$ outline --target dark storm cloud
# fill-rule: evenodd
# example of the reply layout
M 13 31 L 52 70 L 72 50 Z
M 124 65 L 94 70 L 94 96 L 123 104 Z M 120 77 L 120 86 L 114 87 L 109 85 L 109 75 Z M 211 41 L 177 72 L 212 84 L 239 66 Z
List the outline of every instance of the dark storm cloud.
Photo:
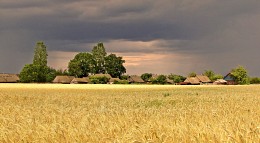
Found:
M 35 42 L 42 39 L 48 47 L 48 51 L 62 51 L 73 52 L 90 51 L 94 43 L 101 42 L 107 43 L 108 49 L 112 52 L 129 53 L 156 53 L 161 54 L 165 53 L 184 54 L 191 57 L 202 57 L 202 68 L 206 69 L 211 68 L 220 72 L 227 72 L 233 66 L 240 64 L 257 63 L 258 57 L 257 58 L 255 53 L 259 52 L 258 47 L 259 29 L 260 1 L 256 0 L 230 0 L 226 1 L 212 0 L 161 0 L 163 1 L 149 0 L 134 1 L 128 0 L 79 0 L 75 1 L 57 0 L 21 0 L 18 2 L 14 0 L 0 0 L 0 36 L 1 48 L 0 53 L 1 61 L 7 60 L 14 65 L 22 65 L 15 68 L 10 68 L 6 67 L 7 64 L 1 63 L 0 72 L 18 72 L 25 62 L 30 61 Z M 250 55 L 255 56 L 257 60 L 247 59 L 240 58 L 243 53 Z M 23 60 L 15 61 L 4 53 L 12 53 Z M 252 64 L 251 68 L 253 74 L 260 73 L 259 68 L 255 68 Z M 201 72 L 197 67 L 190 67 L 190 70 Z M 212 64 L 212 59 L 219 62 Z M 116 41 L 123 45 L 114 44 Z M 225 67 L 225 70 L 218 70 Z M 21 55 L 18 51 L 23 51 Z M 235 60 L 229 58 L 236 57 Z M 226 57 L 230 60 L 225 61 Z M 121 46 L 119 48 L 112 46 Z

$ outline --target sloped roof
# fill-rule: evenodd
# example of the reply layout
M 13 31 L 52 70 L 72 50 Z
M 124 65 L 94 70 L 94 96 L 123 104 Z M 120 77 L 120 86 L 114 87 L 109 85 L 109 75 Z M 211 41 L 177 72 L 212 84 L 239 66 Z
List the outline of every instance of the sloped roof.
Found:
M 183 81 L 189 83 L 194 84 L 200 84 L 200 82 L 198 78 L 196 77 L 187 77 L 185 81 Z
M 223 79 L 218 79 L 214 82 L 217 83 L 227 83 L 227 81 Z
M 112 78 L 110 74 L 97 74 L 90 76 L 93 77 L 108 77 L 106 78 L 111 79 Z
M 111 82 L 120 81 L 120 79 L 118 78 L 112 78 L 108 81 Z
M 76 83 L 88 83 L 90 81 L 86 78 L 75 78 L 70 82 L 75 84 Z
M 56 76 L 54 80 L 53 79 L 53 83 L 59 83 L 68 84 L 76 77 L 72 76 Z
M 7 80 L 3 77 L 0 77 L 0 83 L 5 83 L 6 81 Z
M 133 75 L 134 76 L 130 76 L 129 81 L 135 83 L 144 83 L 143 79 L 139 76 Z
M 5 83 L 15 83 L 19 81 L 20 80 L 18 76 L 19 75 L 13 74 L 0 74 L 0 82 Z
M 207 83 L 208 83 L 212 81 L 206 76 L 202 75 L 198 75 L 196 76 L 200 82 Z
M 169 83 L 173 84 L 174 83 L 173 80 L 168 79 L 170 78 L 166 78 L 167 83 Z
M 223 79 L 227 81 L 232 81 L 236 80 L 232 77 L 232 73 L 228 73 L 226 76 L 225 75 Z

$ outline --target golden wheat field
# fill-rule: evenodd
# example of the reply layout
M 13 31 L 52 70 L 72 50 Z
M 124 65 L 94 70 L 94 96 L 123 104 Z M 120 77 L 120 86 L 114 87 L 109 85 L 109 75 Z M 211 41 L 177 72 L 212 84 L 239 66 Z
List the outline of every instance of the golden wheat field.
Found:
M 0 84 L 0 143 L 6 143 L 34 142 L 73 143 L 164 143 L 188 143 L 192 142 L 207 143 L 229 142 L 260 143 L 260 86 L 255 85 L 241 86 L 185 86 L 163 85 L 69 85 L 47 84 Z

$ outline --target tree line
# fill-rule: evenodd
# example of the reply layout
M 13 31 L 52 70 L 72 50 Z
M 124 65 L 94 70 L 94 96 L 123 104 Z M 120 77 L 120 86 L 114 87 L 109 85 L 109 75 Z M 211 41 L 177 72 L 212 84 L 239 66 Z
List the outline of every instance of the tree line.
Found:
M 99 43 L 95 46 L 93 48 L 91 52 L 81 52 L 76 55 L 68 64 L 68 70 L 57 70 L 47 65 L 47 57 L 48 57 L 46 45 L 42 42 L 37 42 L 34 53 L 33 64 L 26 64 L 21 71 L 19 75 L 21 82 L 29 83 L 30 82 L 42 83 L 47 82 L 52 82 L 54 78 L 58 75 L 67 75 L 77 77 L 79 78 L 88 76 L 90 74 L 110 74 L 112 77 L 119 78 L 126 72 L 126 68 L 124 66 L 125 60 L 115 54 L 111 54 L 107 55 L 105 48 L 103 43 Z
M 22 82 L 28 83 L 31 82 L 39 83 L 52 82 L 54 78 L 58 75 L 67 75 L 77 77 L 79 78 L 86 77 L 89 75 L 100 74 L 110 74 L 114 78 L 119 78 L 123 80 L 127 80 L 128 76 L 123 74 L 126 73 L 126 69 L 124 66 L 125 60 L 121 57 L 114 54 L 107 54 L 103 43 L 99 43 L 93 47 L 92 52 L 81 52 L 75 55 L 75 57 L 69 61 L 68 66 L 68 70 L 57 70 L 47 65 L 47 57 L 48 57 L 46 45 L 42 42 L 37 42 L 35 48 L 34 52 L 34 56 L 32 64 L 26 64 L 21 71 L 19 75 L 21 83 Z M 140 76 L 146 82 L 150 82 L 154 84 L 166 84 L 168 79 L 175 83 L 179 83 L 184 81 L 186 78 L 185 76 L 173 74 L 167 75 L 159 75 L 154 78 L 152 73 L 145 73 Z M 260 84 L 260 78 L 256 77 L 249 77 L 246 69 L 242 66 L 239 66 L 231 70 L 231 74 L 232 76 L 238 84 Z M 222 74 L 216 74 L 211 70 L 204 70 L 206 71 L 202 74 L 208 77 L 212 81 L 223 78 Z M 195 77 L 196 73 L 194 72 L 190 72 L 187 77 Z

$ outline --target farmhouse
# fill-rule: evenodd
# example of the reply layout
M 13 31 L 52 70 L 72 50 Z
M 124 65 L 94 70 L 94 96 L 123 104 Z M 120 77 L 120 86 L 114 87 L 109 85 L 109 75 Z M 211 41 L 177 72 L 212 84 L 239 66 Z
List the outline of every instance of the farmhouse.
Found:
M 18 76 L 15 74 L 0 74 L 0 83 L 16 83 L 20 80 Z
M 85 84 L 89 83 L 89 78 L 85 77 L 81 78 L 75 78 L 69 83 L 74 84 Z
M 109 79 L 111 79 L 112 78 L 110 74 L 96 74 L 91 76 L 92 77 L 97 77 L 97 78 L 101 77 L 105 77 Z
M 76 77 L 72 76 L 56 76 L 54 80 L 53 79 L 53 83 L 69 84 L 71 83 L 71 81 Z
M 212 84 L 217 85 L 226 85 L 227 83 L 227 81 L 223 79 L 218 79 Z
M 184 83 L 193 85 L 206 84 L 212 83 L 210 79 L 206 76 L 200 75 L 195 76 L 197 77 L 187 77 L 187 78 L 184 82 Z
M 235 81 L 234 76 L 233 78 L 231 73 L 229 73 L 225 76 L 224 77 L 223 79 L 226 81 L 227 81 L 227 85 L 236 85 L 237 83 Z
M 118 81 L 122 81 L 118 78 L 112 78 L 109 80 L 109 84 L 114 84 L 114 82 Z
M 213 82 L 206 76 L 202 75 L 198 75 L 195 77 L 199 79 L 197 80 L 199 80 L 201 84 L 208 84 Z
M 130 83 L 145 83 L 141 77 L 136 75 L 133 75 L 128 78 L 130 79 L 128 79 Z
M 187 77 L 185 81 L 184 82 L 184 83 L 192 85 L 199 85 L 200 83 L 199 79 L 196 77 Z

